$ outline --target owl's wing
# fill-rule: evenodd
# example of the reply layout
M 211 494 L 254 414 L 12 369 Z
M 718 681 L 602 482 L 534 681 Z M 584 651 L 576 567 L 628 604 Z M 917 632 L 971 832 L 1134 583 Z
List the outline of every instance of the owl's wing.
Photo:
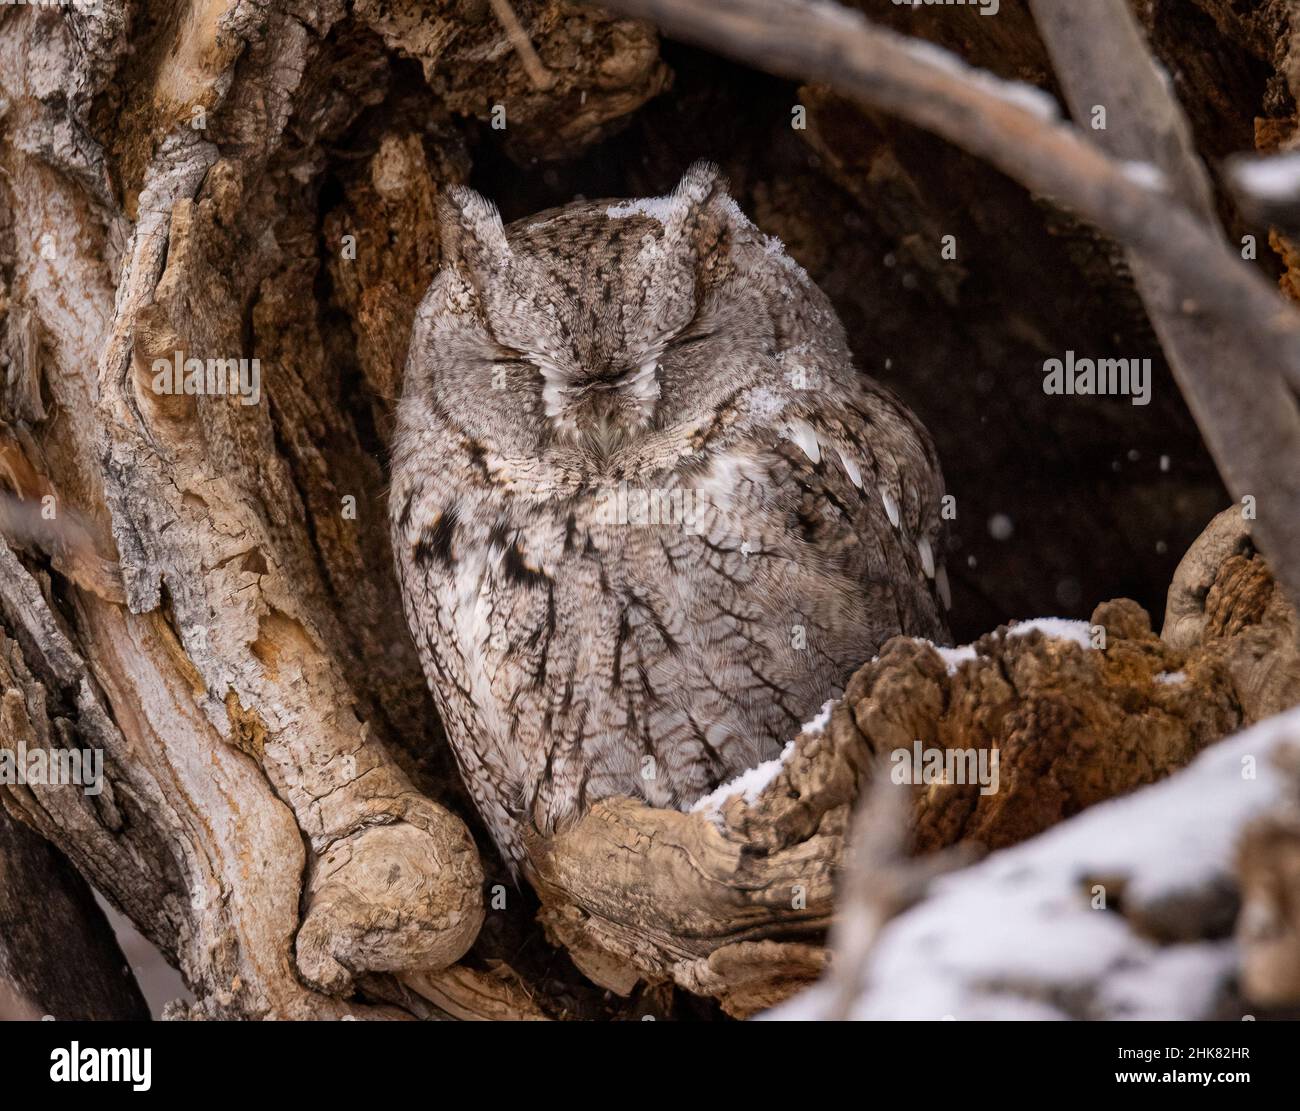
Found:
M 751 433 L 755 444 L 767 450 L 774 503 L 768 510 L 785 513 L 787 537 L 796 559 L 813 562 L 819 573 L 852 589 L 868 591 L 879 604 L 868 610 L 867 623 L 944 643 L 949 642 L 944 615 L 951 601 L 944 564 L 943 478 L 933 445 L 921 424 L 889 390 L 867 380 L 859 391 L 838 397 L 820 396 L 815 404 L 791 403 L 776 421 Z M 883 604 L 891 610 L 887 615 L 875 612 Z
M 472 454 L 452 433 L 434 427 L 412 435 L 426 467 L 394 467 L 392 539 L 407 621 L 466 788 L 508 864 L 515 873 L 526 855 L 520 831 L 519 769 L 509 765 L 509 754 L 489 741 L 509 728 L 501 721 L 501 706 L 483 666 L 485 649 L 492 636 L 493 616 L 482 607 L 481 588 L 487 569 L 488 547 L 473 524 L 477 505 L 492 497 L 489 480 L 474 469 Z

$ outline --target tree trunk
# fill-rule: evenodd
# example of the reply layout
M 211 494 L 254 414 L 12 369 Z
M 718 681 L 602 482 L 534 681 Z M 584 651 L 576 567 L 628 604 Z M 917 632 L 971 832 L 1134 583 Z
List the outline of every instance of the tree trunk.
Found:
M 915 811 L 920 848 L 1017 841 L 1096 801 L 1158 778 L 1231 729 L 1296 700 L 1229 655 L 1245 648 L 1156 639 L 1137 604 L 1158 615 L 1177 560 L 1225 502 L 1224 488 L 1164 359 L 1118 245 L 969 154 L 821 86 L 778 79 L 661 38 L 650 25 L 567 0 L 285 0 L 95 0 L 58 7 L 0 6 L 0 478 L 7 491 L 0 554 L 0 748 L 103 755 L 102 789 L 29 781 L 0 787 L 6 810 L 49 842 L 176 964 L 195 993 L 194 1017 L 589 1017 L 746 1014 L 777 1001 L 821 972 L 836 869 L 854 801 L 877 753 L 905 726 L 867 710 L 874 683 L 897 684 L 930 731 L 967 729 L 998 698 L 1027 708 L 1058 697 L 1106 726 L 1127 762 L 1103 784 L 1076 768 L 1058 797 L 1021 784 L 998 811 L 970 799 Z M 538 846 L 539 895 L 514 886 L 461 789 L 402 616 L 385 521 L 386 448 L 414 308 L 438 265 L 433 199 L 448 184 L 470 181 L 512 218 L 585 196 L 642 196 L 666 191 L 697 156 L 719 161 L 755 222 L 780 238 L 836 303 L 861 366 L 899 391 L 933 432 L 955 500 L 954 631 L 961 642 L 1036 612 L 1086 619 L 1105 597 L 1123 650 L 1095 661 L 1045 641 L 982 653 L 963 707 L 936 709 L 949 674 L 929 648 L 898 642 L 858 675 L 825 738 L 791 766 L 813 802 L 795 814 L 728 804 L 716 820 L 608 801 L 554 845 Z M 1282 145 L 1295 127 L 1287 5 L 1159 2 L 1135 4 L 1190 121 L 1195 152 L 1213 167 L 1229 151 Z M 867 16 L 956 49 L 972 63 L 1058 92 L 1027 4 L 1004 0 L 999 19 L 858 0 Z M 17 979 L 13 1008 L 125 1018 L 142 1008 L 80 880 L 55 864 L 48 922 L 83 916 L 67 936 L 97 973 L 77 1005 L 56 975 Z M 1151 405 L 1082 398 L 1065 409 L 1041 391 L 1042 360 L 1068 350 L 1154 359 Z M 11 922 L 43 848 L 0 818 L 0 922 Z M 703 846 L 699 873 L 636 869 L 619 853 L 653 832 L 660 846 Z M 1206 669 L 1190 694 L 1154 690 L 1153 675 L 1195 656 Z M 1290 620 L 1279 597 L 1268 621 L 1261 607 L 1232 634 L 1266 638 Z M 184 389 L 189 359 L 231 386 L 225 393 Z M 1212 205 L 1235 241 L 1253 230 L 1217 190 Z M 634 887 L 663 915 L 624 919 L 619 897 Z M 1134 697 L 1157 703 L 1165 717 L 1131 731 Z M 1286 264 L 1262 246 L 1256 266 L 1273 281 Z M 750 865 L 770 897 L 736 894 Z M 939 255 L 944 235 L 960 244 L 956 262 Z M 1054 732 L 1064 761 L 1075 734 Z
M 145 1002 L 108 923 L 84 880 L 50 844 L 0 809 L 0 995 L 0 1019 L 53 1017 L 57 1019 L 138 1020 L 149 1018 Z

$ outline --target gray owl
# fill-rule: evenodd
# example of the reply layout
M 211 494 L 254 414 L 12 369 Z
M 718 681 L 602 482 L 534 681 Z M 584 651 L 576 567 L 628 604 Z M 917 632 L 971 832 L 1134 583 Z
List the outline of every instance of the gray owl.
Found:
M 407 619 L 468 789 L 506 859 L 516 869 L 525 864 L 525 829 L 551 833 L 603 796 L 633 796 L 659 807 L 684 807 L 749 767 L 772 757 L 887 638 L 902 633 L 946 641 L 947 580 L 938 561 L 942 480 L 932 443 L 916 418 L 892 394 L 854 369 L 842 327 L 827 299 L 782 249 L 744 217 L 715 166 L 697 163 L 667 197 L 576 203 L 504 226 L 493 204 L 468 188 L 452 187 L 438 200 L 443 264 L 417 310 L 394 437 L 390 502 L 393 541 Z

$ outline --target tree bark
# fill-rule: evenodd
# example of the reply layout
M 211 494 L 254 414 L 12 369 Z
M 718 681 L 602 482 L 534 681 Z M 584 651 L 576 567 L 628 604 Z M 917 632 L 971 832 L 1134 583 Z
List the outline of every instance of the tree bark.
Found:
M 149 1018 L 144 999 L 108 923 L 83 878 L 43 839 L 0 809 L 0 971 L 0 1019 L 52 1017 L 56 1019 L 135 1021 Z
M 1297 700 L 1293 614 L 1240 526 L 1220 520 L 1171 594 L 1163 640 L 1150 630 L 1179 557 L 1224 500 L 1222 482 L 1170 377 L 1118 246 L 1018 184 L 1011 154 L 995 169 L 879 110 L 852 105 L 827 84 L 792 85 L 663 39 L 650 24 L 566 0 L 289 0 L 285 3 L 103 0 L 57 8 L 0 5 L 0 750 L 103 754 L 103 791 L 42 782 L 0 784 L 0 803 L 33 834 L 4 829 L 0 914 L 22 915 L 41 836 L 176 964 L 197 998 L 173 1017 L 556 1018 L 748 1015 L 782 1000 L 820 975 L 850 818 L 881 757 L 920 736 L 1005 754 L 1009 790 L 991 801 L 958 787 L 910 799 L 908 853 L 1019 843 L 1099 801 L 1153 782 L 1225 734 Z M 901 391 L 936 435 L 955 496 L 955 631 L 976 646 L 956 672 L 927 645 L 895 640 L 861 670 L 823 729 L 806 729 L 764 792 L 687 815 L 609 799 L 552 842 L 533 845 L 532 890 L 512 883 L 466 802 L 405 626 L 388 547 L 385 454 L 414 309 L 439 264 L 434 199 L 447 184 L 473 182 L 512 218 L 584 196 L 662 193 L 700 155 L 721 161 L 745 210 L 789 247 L 834 300 L 863 367 Z M 1214 165 L 1228 142 L 1278 147 L 1294 125 L 1288 14 L 1271 1 L 1250 14 L 1209 1 L 1162 10 L 1145 32 L 1172 70 L 1197 155 Z M 1056 95 L 1048 56 L 1025 6 L 1005 0 L 1006 21 L 917 17 L 883 1 L 867 13 Z M 1052 410 L 1039 385 L 1046 354 L 1115 347 L 1157 360 L 1151 409 L 1091 401 Z M 1053 136 L 1095 173 L 1092 192 L 1183 228 L 1176 214 L 1064 125 Z M 87 909 L 75 941 L 98 976 L 80 1001 L 86 1015 L 137 1013 L 131 983 L 112 985 L 113 949 Z M 158 365 L 248 359 L 245 395 L 158 391 Z M 1006 622 L 1039 611 L 1089 619 L 1110 633 L 1104 653 L 1042 636 L 1005 636 Z M 1285 262 L 1264 257 L 1250 276 L 1190 277 L 1255 320 Z M 57 974 L 8 972 L 12 1007 L 80 1014 Z M 1122 205 L 1097 203 L 1164 265 L 1193 253 L 1187 241 L 1161 241 Z M 985 97 L 967 108 L 993 134 L 1021 117 Z M 85 887 L 63 870 L 64 910 L 85 906 Z M 1246 225 L 1217 191 L 1208 203 L 1234 234 Z M 4 968 L 24 942 L 18 929 L 0 935 Z M 1258 331 L 1288 353 L 1293 336 L 1282 327 Z M 1280 497 L 1300 469 L 1278 457 Z M 961 243 L 958 262 L 939 259 L 941 237 Z

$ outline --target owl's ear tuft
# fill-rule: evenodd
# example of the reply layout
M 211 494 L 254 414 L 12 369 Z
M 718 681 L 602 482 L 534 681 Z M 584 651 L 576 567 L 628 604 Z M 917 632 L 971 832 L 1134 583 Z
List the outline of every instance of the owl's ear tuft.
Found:
M 688 168 L 672 195 L 672 212 L 665 222 L 665 243 L 669 250 L 685 249 L 715 282 L 730 271 L 727 262 L 736 236 L 745 234 L 751 225 L 729 193 L 727 179 L 715 163 L 699 160 Z
M 728 181 L 716 164 L 707 160 L 699 160 L 692 164 L 685 172 L 674 191 L 673 196 L 686 207 L 704 207 L 715 197 L 726 196 L 728 192 Z
M 485 276 L 497 271 L 505 264 L 510 253 L 499 211 L 493 203 L 469 187 L 453 184 L 436 198 L 442 266 L 462 268 L 477 276 Z

